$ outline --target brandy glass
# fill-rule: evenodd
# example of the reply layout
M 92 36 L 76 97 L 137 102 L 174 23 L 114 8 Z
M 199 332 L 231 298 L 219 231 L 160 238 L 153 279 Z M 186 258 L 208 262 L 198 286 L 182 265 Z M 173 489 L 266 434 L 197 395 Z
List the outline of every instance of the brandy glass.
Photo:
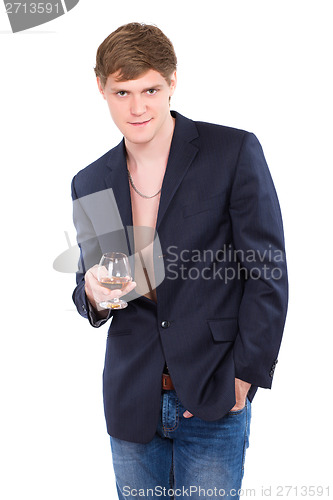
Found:
M 111 290 L 123 290 L 128 283 L 132 280 L 130 267 L 128 258 L 125 253 L 116 252 L 104 253 L 99 264 L 97 276 L 101 285 Z M 127 307 L 128 303 L 125 301 L 118 298 L 104 300 L 98 305 L 105 309 L 122 309 Z

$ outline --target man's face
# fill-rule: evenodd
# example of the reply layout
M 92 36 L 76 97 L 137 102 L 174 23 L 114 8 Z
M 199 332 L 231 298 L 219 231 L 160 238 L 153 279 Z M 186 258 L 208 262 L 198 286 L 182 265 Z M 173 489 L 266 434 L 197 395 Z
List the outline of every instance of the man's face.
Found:
M 127 141 L 137 144 L 144 144 L 149 142 L 162 136 L 164 131 L 170 130 L 170 123 L 172 119 L 170 114 L 169 103 L 169 98 L 173 95 L 176 85 L 176 72 L 172 73 L 170 86 L 160 73 L 154 70 L 149 70 L 142 76 L 135 80 L 124 81 L 120 82 L 115 79 L 115 74 L 109 75 L 104 88 L 101 85 L 99 78 L 97 78 L 98 87 L 104 98 L 107 102 L 113 121 L 122 133 Z

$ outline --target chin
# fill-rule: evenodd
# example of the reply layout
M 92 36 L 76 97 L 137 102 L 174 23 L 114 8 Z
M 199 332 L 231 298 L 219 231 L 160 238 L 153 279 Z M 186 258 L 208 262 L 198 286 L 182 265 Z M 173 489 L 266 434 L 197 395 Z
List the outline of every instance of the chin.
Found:
M 150 135 L 148 136 L 143 136 L 141 137 L 136 134 L 134 135 L 128 134 L 126 138 L 127 140 L 128 141 L 134 144 L 142 144 L 149 143 L 153 138 L 154 137 Z
M 129 139 L 127 140 L 133 144 L 141 145 L 148 144 L 150 141 L 150 139 L 146 140 L 142 139 L 142 140 L 137 139 L 131 140 Z

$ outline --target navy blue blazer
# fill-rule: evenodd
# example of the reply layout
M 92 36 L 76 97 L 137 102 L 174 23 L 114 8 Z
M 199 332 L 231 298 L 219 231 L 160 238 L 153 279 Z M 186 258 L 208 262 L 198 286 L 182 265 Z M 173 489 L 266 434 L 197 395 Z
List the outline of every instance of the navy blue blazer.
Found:
M 225 415 L 235 404 L 235 376 L 252 384 L 248 397 L 251 401 L 258 387 L 270 388 L 276 363 L 286 317 L 288 286 L 282 220 L 276 192 L 259 142 L 253 134 L 242 130 L 190 120 L 173 111 L 176 122 L 167 166 L 163 182 L 156 226 L 165 266 L 165 278 L 157 288 L 157 303 L 140 296 L 130 301 L 126 309 L 114 312 L 107 339 L 103 383 L 104 406 L 108 433 L 114 437 L 134 442 L 147 443 L 153 438 L 159 420 L 162 372 L 166 361 L 178 396 L 186 408 L 198 418 L 215 421 Z M 84 291 L 84 272 L 98 262 L 102 253 L 118 249 L 130 253 L 128 234 L 124 231 L 99 234 L 100 210 L 82 207 L 74 215 L 81 256 L 73 298 L 79 313 L 97 327 L 105 323 L 94 315 Z M 83 197 L 112 188 L 124 228 L 133 224 L 124 143 L 123 142 L 77 174 L 72 180 L 72 196 L 78 208 Z

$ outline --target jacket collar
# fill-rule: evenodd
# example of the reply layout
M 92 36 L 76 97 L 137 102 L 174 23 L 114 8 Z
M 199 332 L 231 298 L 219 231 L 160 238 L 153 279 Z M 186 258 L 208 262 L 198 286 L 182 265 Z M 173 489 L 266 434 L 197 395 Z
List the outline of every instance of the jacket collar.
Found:
M 172 116 L 176 119 L 165 175 L 163 181 L 159 206 L 156 229 L 158 229 L 164 217 L 170 203 L 181 183 L 190 165 L 198 152 L 198 147 L 191 143 L 199 135 L 195 124 L 192 120 L 188 119 L 177 112 L 171 111 Z M 132 213 L 127 168 L 125 144 L 124 139 L 116 147 L 111 150 L 107 161 L 107 165 L 110 170 L 105 179 L 107 188 L 112 188 L 115 196 L 119 212 L 124 226 L 133 226 Z

